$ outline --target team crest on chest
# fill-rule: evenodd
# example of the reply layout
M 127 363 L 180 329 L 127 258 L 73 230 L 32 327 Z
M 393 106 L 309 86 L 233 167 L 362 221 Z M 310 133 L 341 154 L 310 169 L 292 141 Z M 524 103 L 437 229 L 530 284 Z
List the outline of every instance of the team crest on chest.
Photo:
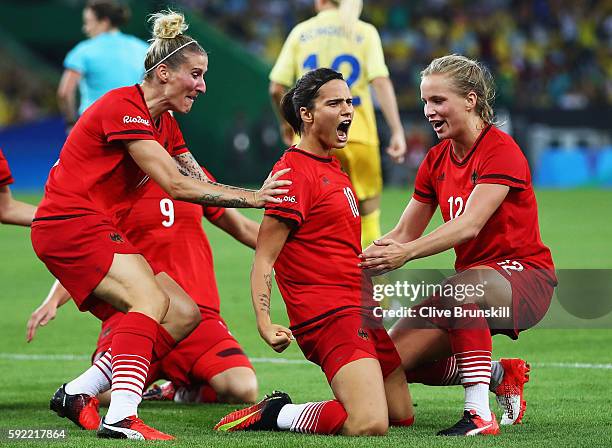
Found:
M 120 243 L 124 243 L 124 241 L 122 237 L 119 233 L 111 233 L 109 236 L 110 240 L 114 242 L 120 244 Z

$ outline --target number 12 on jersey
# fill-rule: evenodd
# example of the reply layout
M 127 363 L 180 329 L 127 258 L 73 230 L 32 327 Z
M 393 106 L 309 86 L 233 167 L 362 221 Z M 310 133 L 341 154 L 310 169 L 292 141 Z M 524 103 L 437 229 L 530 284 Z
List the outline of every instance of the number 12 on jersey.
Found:
M 458 197 L 451 196 L 448 200 L 449 206 L 449 214 L 450 220 L 457 218 L 461 213 L 463 211 L 464 203 L 462 197 L 458 196 Z
M 361 71 L 361 67 L 357 58 L 349 54 L 341 54 L 332 61 L 330 68 L 336 71 L 340 71 L 340 67 L 344 64 L 348 64 L 350 67 L 350 72 L 345 80 L 349 88 L 356 82 L 360 75 Z M 308 56 L 304 61 L 302 65 L 304 69 L 309 71 L 319 68 L 318 59 L 318 55 L 314 53 Z M 353 106 L 357 107 L 361 104 L 361 100 L 359 96 L 355 96 L 353 99 Z

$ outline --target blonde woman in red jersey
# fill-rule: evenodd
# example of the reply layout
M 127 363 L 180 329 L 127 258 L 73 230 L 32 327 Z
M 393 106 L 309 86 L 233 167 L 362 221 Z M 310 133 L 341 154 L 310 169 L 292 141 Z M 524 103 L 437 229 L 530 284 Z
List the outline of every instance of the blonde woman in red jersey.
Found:
M 520 331 L 535 325 L 546 314 L 556 282 L 550 250 L 541 242 L 537 216 L 537 207 L 527 160 L 513 139 L 493 124 L 493 111 L 490 104 L 493 94 L 492 78 L 486 68 L 477 62 L 457 54 L 435 59 L 422 73 L 421 92 L 425 115 L 441 142 L 429 151 L 417 174 L 413 196 L 396 227 L 363 252 L 361 267 L 377 274 L 400 268 L 407 262 L 454 248 L 457 256 L 455 266 L 458 274 L 446 281 L 454 288 L 469 286 L 481 288 L 481 292 L 448 299 L 433 297 L 418 309 L 442 308 L 462 311 L 458 318 L 405 318 L 397 322 L 391 331 L 409 381 L 431 384 L 462 384 L 465 389 L 464 416 L 457 424 L 438 433 L 451 436 L 498 434 L 499 428 L 495 416 L 489 409 L 488 393 L 491 388 L 504 408 L 503 424 L 520 423 L 524 411 L 523 386 L 527 380 L 529 368 L 523 360 L 507 359 L 491 364 L 491 335 L 500 333 L 516 339 Z M 427 235 L 422 235 L 438 205 L 445 223 Z M 498 314 L 486 317 L 483 310 Z
M 113 90 L 102 97 L 84 112 L 69 135 L 45 186 L 45 193 L 32 226 L 32 242 L 34 250 L 50 271 L 69 292 L 81 311 L 90 311 L 102 320 L 118 310 L 126 313 L 114 333 L 111 350 L 79 377 L 59 388 L 51 400 L 50 406 L 60 417 L 67 417 L 85 429 L 98 429 L 98 437 L 166 440 L 174 438 L 144 424 L 136 415 L 150 363 L 162 358 L 197 326 L 201 319 L 197 306 L 170 276 L 151 267 L 113 222 L 115 211 L 127 207 L 141 196 L 143 186 L 150 177 L 175 200 L 229 207 L 262 207 L 267 202 L 281 202 L 273 196 L 287 191 L 279 188 L 288 182 L 275 180 L 284 173 L 275 173 L 258 192 L 210 182 L 188 150 L 176 121 L 170 112 L 188 113 L 197 97 L 206 91 L 204 76 L 208 68 L 207 54 L 195 40 L 184 33 L 187 27 L 181 14 L 169 12 L 154 15 L 153 40 L 145 60 L 145 78 L 142 84 Z M 100 422 L 95 396 L 112 385 L 108 414 Z
M 294 337 L 307 359 L 320 366 L 326 376 L 336 400 L 293 405 L 287 393 L 276 392 L 254 406 L 228 414 L 214 428 L 221 431 L 252 430 L 285 430 L 302 433 L 360 435 L 384 435 L 390 425 L 410 426 L 414 419 L 410 397 L 398 354 L 380 320 L 374 319 L 369 308 L 372 304 L 369 278 L 364 280 L 358 267 L 361 229 L 358 205 L 348 176 L 341 171 L 339 162 L 329 152 L 345 147 L 353 114 L 352 95 L 341 74 L 324 67 L 304 74 L 282 99 L 283 115 L 301 137 L 300 143 L 288 149 L 273 169 L 279 172 L 289 167 L 292 184 L 280 203 L 267 207 L 260 229 L 251 277 L 252 298 L 260 336 L 277 352 L 285 350 Z M 285 302 L 291 325 L 290 329 L 272 323 L 269 315 L 273 267 L 278 285 Z
M 236 210 L 175 201 L 154 182 L 149 180 L 140 199 L 127 210 L 120 211 L 116 218 L 117 226 L 155 269 L 169 274 L 196 303 L 202 316 L 201 322 L 186 338 L 182 340 L 162 359 L 150 366 L 147 383 L 164 378 L 170 382 L 150 389 L 142 397 L 146 400 L 173 400 L 177 402 L 197 402 L 254 403 L 257 398 L 257 382 L 254 370 L 248 358 L 220 315 L 220 301 L 214 267 L 212 250 L 202 224 L 202 216 L 247 246 L 255 249 L 259 224 L 247 218 Z M 44 302 L 32 314 L 27 325 L 27 341 L 32 342 L 38 326 L 45 325 L 56 316 L 57 309 L 70 300 L 70 294 L 56 281 Z M 124 314 L 118 311 L 103 322 L 92 359 L 93 363 L 104 355 L 111 346 L 115 331 Z M 110 393 L 97 396 L 101 403 L 108 403 Z M 206 175 L 214 182 L 214 177 L 204 170 Z

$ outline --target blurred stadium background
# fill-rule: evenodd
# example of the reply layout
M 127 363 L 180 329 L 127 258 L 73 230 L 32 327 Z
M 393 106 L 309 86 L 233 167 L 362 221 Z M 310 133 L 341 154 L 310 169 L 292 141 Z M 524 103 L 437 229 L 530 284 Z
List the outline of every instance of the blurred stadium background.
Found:
M 362 18 L 377 25 L 399 100 L 410 153 L 405 165 L 394 165 L 384 158 L 383 231 L 388 231 L 398 219 L 409 196 L 416 168 L 435 138 L 422 115 L 418 91 L 419 73 L 433 57 L 456 51 L 482 60 L 494 71 L 498 89 L 496 112 L 528 156 L 536 183 L 543 240 L 550 246 L 558 269 L 612 269 L 611 247 L 612 129 L 612 2 L 604 0 L 366 0 Z M 148 39 L 147 14 L 170 5 L 186 13 L 191 32 L 209 52 L 208 93 L 196 103 L 190 115 L 178 117 L 191 151 L 224 183 L 256 184 L 263 178 L 283 149 L 268 96 L 268 71 L 292 25 L 313 14 L 312 0 L 185 0 L 169 2 L 131 0 L 132 19 L 124 31 Z M 0 0 L 0 143 L 17 181 L 11 187 L 18 198 L 36 204 L 50 167 L 55 161 L 66 136 L 55 94 L 65 54 L 85 37 L 81 31 L 82 0 Z M 41 328 L 34 344 L 25 344 L 25 323 L 52 283 L 51 277 L 31 249 L 28 229 L 4 225 L 0 230 L 2 304 L 0 350 L 0 445 L 4 446 L 3 427 L 71 428 L 69 446 L 92 447 L 104 445 L 91 434 L 76 430 L 49 412 L 47 400 L 57 385 L 83 370 L 99 330 L 99 322 L 69 304 L 47 328 Z M 610 322 L 593 319 L 571 326 L 558 323 L 523 334 L 518 343 L 497 336 L 494 341 L 494 356 L 526 357 L 534 367 L 528 390 L 530 405 L 526 426 L 506 428 L 496 446 L 612 446 L 610 379 Z M 385 440 L 307 437 L 291 434 L 242 434 L 232 437 L 212 433 L 211 426 L 233 406 L 196 406 L 149 403 L 141 408 L 143 417 L 181 439 L 171 446 L 373 446 L 404 446 L 408 437 L 421 446 L 490 446 L 490 440 L 442 441 L 432 436 L 443 422 L 455 421 L 463 392 L 458 388 L 429 388 L 417 384 L 410 387 L 418 407 L 418 425 L 409 429 L 394 429 Z M 250 310 L 248 276 L 252 252 L 211 226 L 206 227 L 214 252 L 223 316 L 255 364 L 262 394 L 276 388 L 288 390 L 296 402 L 329 398 L 330 391 L 318 367 L 306 363 L 294 343 L 279 359 L 258 337 Z M 454 255 L 449 252 L 411 264 L 410 268 L 451 268 Z M 584 303 L 610 303 L 610 296 L 582 293 L 575 305 L 581 309 Z M 275 322 L 287 323 L 280 297 L 275 291 L 273 313 Z M 18 446 L 41 446 L 39 442 L 19 442 Z M 248 210 L 247 215 L 258 220 L 262 213 Z M 381 140 L 386 142 L 386 127 L 380 124 Z M 433 225 L 441 222 L 437 213 Z
M 483 61 L 493 70 L 497 84 L 496 110 L 505 127 L 521 145 L 531 163 L 536 186 L 559 188 L 582 187 L 612 187 L 612 146 L 610 116 L 612 101 L 612 5 L 605 0 L 433 0 L 425 1 L 379 0 L 365 2 L 362 18 L 374 24 L 380 32 L 407 133 L 410 155 L 404 165 L 396 166 L 383 159 L 386 184 L 404 186 L 410 183 L 421 158 L 436 139 L 423 117 L 418 93 L 419 73 L 432 58 L 454 51 Z M 130 0 L 132 19 L 124 31 L 148 39 L 147 14 L 169 5 L 187 13 L 190 31 L 210 53 L 207 94 L 196 104 L 192 113 L 179 119 L 192 152 L 224 182 L 258 183 L 283 149 L 267 93 L 267 74 L 291 26 L 313 14 L 313 0 L 178 0 L 171 2 Z M 85 37 L 81 31 L 82 0 L 2 0 L 0 20 L 0 142 L 17 180 L 14 189 L 40 190 L 65 138 L 55 95 L 65 53 Z M 381 139 L 386 142 L 386 126 L 380 125 Z

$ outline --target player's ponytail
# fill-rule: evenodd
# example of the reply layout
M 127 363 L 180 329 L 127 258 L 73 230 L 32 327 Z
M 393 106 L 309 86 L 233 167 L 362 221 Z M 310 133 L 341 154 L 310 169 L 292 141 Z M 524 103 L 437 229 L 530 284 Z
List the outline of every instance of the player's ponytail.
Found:
M 344 79 L 341 73 L 335 71 L 328 68 L 320 68 L 306 73 L 296 83 L 296 85 L 286 92 L 281 101 L 280 106 L 281 113 L 284 119 L 289 123 L 296 134 L 301 135 L 303 130 L 303 123 L 300 112 L 301 108 L 312 109 L 319 90 L 326 83 L 334 79 Z
M 285 93 L 281 100 L 280 106 L 280 110 L 283 118 L 288 122 L 296 134 L 301 134 L 301 120 L 298 114 L 296 113 L 293 102 L 293 97 L 295 93 L 296 87 L 294 86 Z
M 470 92 L 474 92 L 477 97 L 477 101 L 475 109 L 480 118 L 487 124 L 495 124 L 495 119 L 492 104 L 495 97 L 495 91 L 494 80 L 489 69 L 479 62 L 457 54 L 453 54 L 434 59 L 421 73 L 421 78 L 434 74 L 444 74 L 449 78 L 457 94 L 466 97 Z
M 162 63 L 173 69 L 177 68 L 185 62 L 187 53 L 207 54 L 196 40 L 184 33 L 188 27 L 183 14 L 170 10 L 153 13 L 149 18 L 149 22 L 153 22 L 153 28 L 152 32 L 153 38 L 149 40 L 150 45 L 145 58 L 145 79 L 152 77 L 154 69 Z
M 363 8 L 363 0 L 332 0 L 332 3 L 338 7 L 342 21 L 342 26 L 347 34 L 352 37 Z

